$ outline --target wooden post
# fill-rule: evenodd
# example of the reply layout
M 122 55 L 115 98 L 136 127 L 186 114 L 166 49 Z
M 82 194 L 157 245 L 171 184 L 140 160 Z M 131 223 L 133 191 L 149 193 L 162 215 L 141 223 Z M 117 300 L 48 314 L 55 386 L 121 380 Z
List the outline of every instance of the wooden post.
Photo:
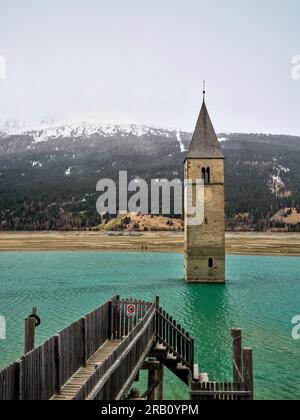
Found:
M 33 317 L 29 317 L 25 319 L 25 331 L 24 350 L 24 354 L 26 354 L 33 350 L 35 346 L 35 339 L 36 319 Z M 37 308 L 33 306 L 32 313 L 33 315 L 37 315 Z
M 154 386 L 157 381 L 157 370 L 155 369 L 149 369 L 148 374 L 148 388 L 150 391 L 147 397 L 148 400 L 156 400 L 156 389 Z M 157 360 L 154 358 L 152 358 L 148 360 L 151 362 Z
M 155 319 L 156 325 L 156 333 L 159 334 L 159 316 L 158 314 L 160 306 L 160 297 L 158 296 L 156 296 L 155 304 L 156 306 L 156 321 Z
M 243 381 L 242 374 L 243 376 L 243 363 L 242 336 L 242 330 L 238 328 L 235 328 L 231 330 L 232 343 L 233 355 L 233 382 L 236 383 L 242 383 Z
M 162 363 L 160 363 L 159 368 L 157 372 L 157 379 L 159 382 L 159 383 L 157 387 L 157 399 L 158 401 L 162 401 L 163 400 L 164 390 L 164 367 Z
M 160 307 L 160 297 L 158 296 L 157 295 L 155 300 L 156 308 L 158 311 Z
M 26 318 L 25 321 L 25 334 L 24 353 L 26 354 L 33 350 L 35 346 L 35 330 L 36 320 L 33 318 Z
M 16 361 L 16 373 L 15 392 L 14 391 L 15 399 L 18 400 L 23 400 L 23 387 L 24 389 L 23 380 L 23 374 L 24 376 L 23 368 L 22 359 Z
M 180 334 L 178 332 L 177 335 L 177 352 L 181 357 L 182 355 L 182 349 L 181 342 L 182 342 L 181 338 L 182 338 Z M 177 325 L 178 330 L 181 331 L 181 325 Z
M 40 346 L 39 349 L 39 355 L 41 362 L 41 367 L 40 371 L 41 377 L 41 385 L 42 383 L 40 397 L 42 400 L 46 400 L 50 397 L 47 397 L 47 393 L 46 386 L 47 386 L 46 381 L 46 375 L 45 356 L 45 346 Z
M 172 326 L 173 324 L 173 319 L 171 315 L 169 318 L 170 323 L 169 326 L 169 344 L 171 348 L 175 347 L 172 345 L 174 344 L 173 341 L 173 330 Z
M 33 350 L 35 346 L 35 332 L 36 320 L 37 319 L 29 317 L 25 319 L 25 337 L 24 350 L 24 354 L 26 354 Z
M 140 394 L 139 390 L 135 389 L 132 389 L 130 392 L 129 396 L 128 397 L 129 400 L 139 400 L 140 398 Z
M 174 325 L 173 332 L 173 349 L 176 350 L 177 350 L 177 330 L 176 332 L 177 325 L 175 320 L 173 318 L 173 327 Z
M 186 339 L 184 344 L 186 349 L 185 350 L 185 358 L 187 363 L 187 367 L 189 364 L 189 359 L 190 355 L 189 357 L 190 349 L 190 338 L 189 338 L 190 336 L 188 332 L 186 332 L 186 338 L 188 339 Z
M 244 370 L 243 368 L 244 379 L 246 390 L 251 392 L 251 400 L 255 399 L 254 398 L 254 389 L 253 368 L 253 353 L 251 348 L 244 348 L 243 351 L 243 360 Z

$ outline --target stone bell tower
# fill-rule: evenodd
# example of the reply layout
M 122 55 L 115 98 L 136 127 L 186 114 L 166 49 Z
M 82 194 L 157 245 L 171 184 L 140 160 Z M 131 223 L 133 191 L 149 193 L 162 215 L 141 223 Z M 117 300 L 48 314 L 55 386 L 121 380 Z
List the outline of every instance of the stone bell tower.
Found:
M 193 186 L 193 194 L 194 200 L 197 200 L 196 187 L 196 180 L 204 179 L 204 220 L 201 225 L 191 226 L 187 224 L 188 217 L 185 213 L 185 280 L 190 283 L 225 283 L 225 220 L 224 197 L 224 157 L 209 115 L 207 109 L 205 102 L 205 90 L 204 92 L 203 103 L 189 150 L 185 160 L 185 169 L 184 174 L 186 180 L 192 180 Z

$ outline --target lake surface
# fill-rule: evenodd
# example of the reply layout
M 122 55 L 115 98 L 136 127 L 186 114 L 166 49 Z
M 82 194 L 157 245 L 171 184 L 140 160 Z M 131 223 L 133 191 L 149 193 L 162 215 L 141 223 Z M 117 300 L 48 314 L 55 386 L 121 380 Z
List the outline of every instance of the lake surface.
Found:
M 23 319 L 30 314 L 33 306 L 38 307 L 42 322 L 37 331 L 38 344 L 118 293 L 123 297 L 133 297 L 151 300 L 160 294 L 162 306 L 196 338 L 197 360 L 202 372 L 208 372 L 210 380 L 222 381 L 231 380 L 231 351 L 230 328 L 237 326 L 243 329 L 245 338 L 244 345 L 253 347 L 254 351 L 256 399 L 300 399 L 300 342 L 292 339 L 292 318 L 300 313 L 300 258 L 235 256 L 227 256 L 227 276 L 228 282 L 225 286 L 211 285 L 186 285 L 183 280 L 183 256 L 179 254 L 139 253 L 70 253 L 66 252 L 40 253 L 25 253 L 0 253 L 0 314 L 7 318 L 7 340 L 0 340 L 0 367 L 4 367 L 21 355 L 23 347 Z M 187 397 L 187 388 L 171 375 L 167 374 L 165 397 L 172 399 Z

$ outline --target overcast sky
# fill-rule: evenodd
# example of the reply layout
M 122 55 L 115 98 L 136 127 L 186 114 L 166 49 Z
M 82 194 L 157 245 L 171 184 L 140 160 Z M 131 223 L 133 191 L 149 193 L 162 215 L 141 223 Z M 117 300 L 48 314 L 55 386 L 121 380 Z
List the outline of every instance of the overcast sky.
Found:
M 0 119 L 17 118 L 31 123 L 42 119 L 75 121 L 85 120 L 108 123 L 144 123 L 193 130 L 201 103 L 202 93 L 202 80 L 207 79 L 207 103 L 217 131 L 281 133 L 300 135 L 299 101 L 300 97 L 300 80 L 292 79 L 292 58 L 300 54 L 300 0 L 42 0 L 0 0 L 0 55 L 6 59 L 6 80 L 0 80 Z

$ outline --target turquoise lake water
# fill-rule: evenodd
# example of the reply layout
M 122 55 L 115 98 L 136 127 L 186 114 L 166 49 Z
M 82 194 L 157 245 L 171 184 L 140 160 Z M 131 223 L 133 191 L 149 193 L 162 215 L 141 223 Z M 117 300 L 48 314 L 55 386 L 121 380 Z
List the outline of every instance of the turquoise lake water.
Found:
M 21 355 L 23 347 L 23 320 L 31 311 L 32 306 L 38 307 L 42 322 L 37 331 L 37 339 L 39 343 L 118 293 L 123 297 L 133 297 L 151 300 L 160 294 L 162 306 L 196 338 L 197 360 L 202 371 L 208 372 L 210 379 L 222 381 L 231 380 L 231 351 L 230 328 L 237 326 L 244 330 L 244 345 L 253 347 L 254 351 L 256 399 L 300 399 L 300 342 L 292 339 L 292 318 L 300 313 L 300 258 L 235 256 L 227 257 L 227 282 L 226 286 L 210 285 L 186 285 L 183 280 L 183 256 L 179 254 L 139 253 L 65 253 L 61 252 L 45 253 L 0 253 L 0 314 L 7 318 L 7 340 L 0 340 L 0 367 L 4 367 Z M 175 399 L 187 397 L 186 387 L 168 373 L 165 398 Z

